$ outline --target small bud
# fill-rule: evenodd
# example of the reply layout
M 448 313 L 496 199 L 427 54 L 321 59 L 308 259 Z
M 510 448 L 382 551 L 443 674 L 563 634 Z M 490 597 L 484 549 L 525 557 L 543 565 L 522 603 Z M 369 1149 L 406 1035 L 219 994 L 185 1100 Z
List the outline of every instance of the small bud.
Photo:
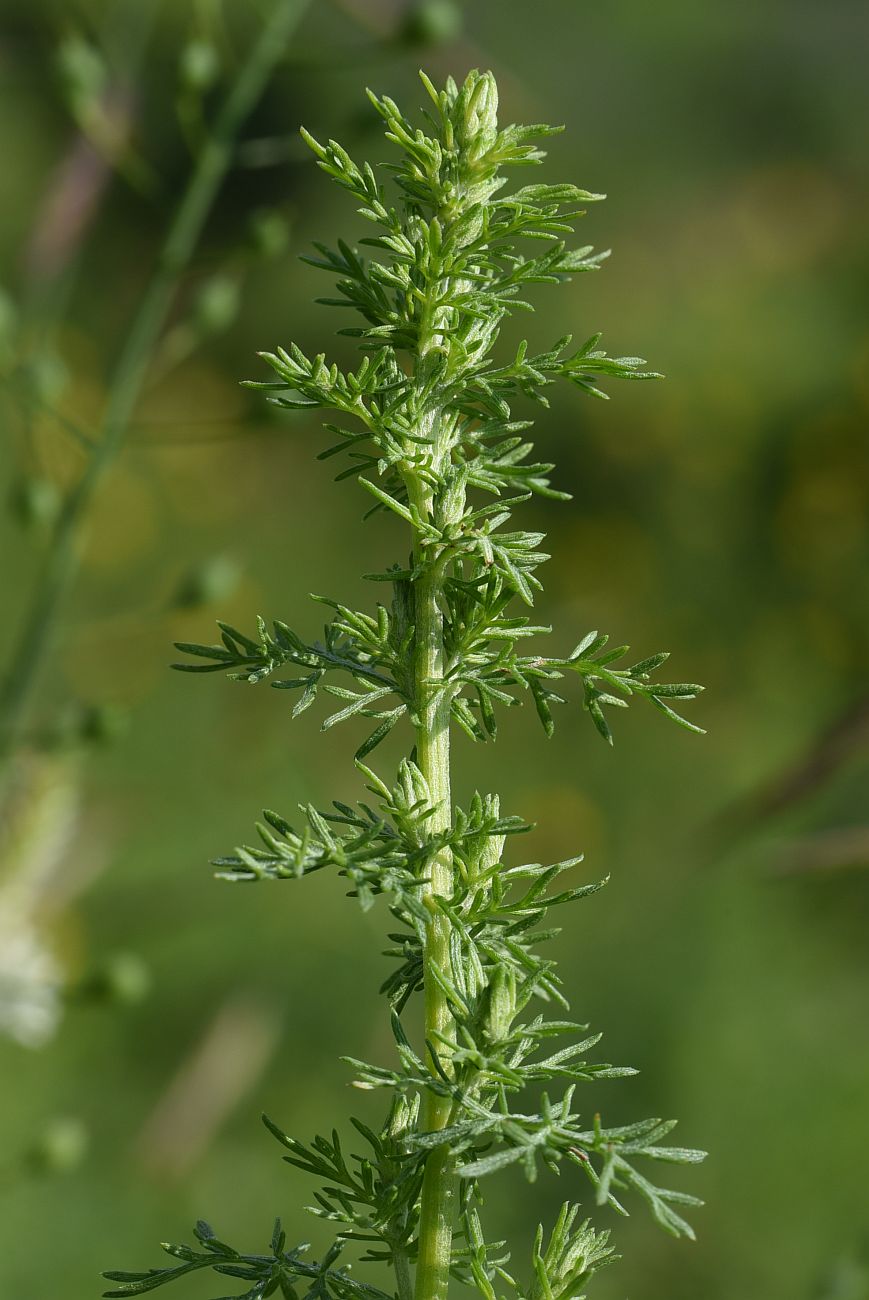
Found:
M 84 741 L 95 744 L 108 744 L 118 739 L 127 730 L 128 716 L 125 710 L 111 704 L 92 704 L 84 707 L 81 711 L 78 727 L 78 735 Z
M 11 497 L 11 508 L 19 523 L 26 529 L 48 530 L 54 523 L 60 510 L 62 498 L 58 486 L 51 480 L 41 476 L 32 475 L 25 478 L 19 482 L 13 490 Z
M 498 93 L 495 79 L 491 73 L 480 74 L 473 72 L 468 75 L 460 93 L 457 106 L 462 111 L 458 126 L 460 142 L 472 158 L 478 158 L 490 148 L 497 136 Z
M 496 1042 L 507 1036 L 516 1012 L 516 987 L 515 974 L 512 969 L 498 966 L 494 970 L 488 989 L 487 1033 L 491 1041 Z
M 152 982 L 150 969 L 140 956 L 134 952 L 122 951 L 106 956 L 79 987 L 79 998 L 123 1005 L 135 1005 L 142 1002 L 150 993 Z
M 195 326 L 203 334 L 217 333 L 229 327 L 237 315 L 240 297 L 239 285 L 235 278 L 223 273 L 217 273 L 202 284 L 195 300 L 193 313 Z
M 200 39 L 194 39 L 187 44 L 181 54 L 179 70 L 182 84 L 189 88 L 200 92 L 208 90 L 216 81 L 220 73 L 220 58 L 217 50 L 210 42 Z
M 463 505 L 467 488 L 468 471 L 466 467 L 458 466 L 448 472 L 440 506 L 439 521 L 441 525 L 454 521 L 460 515 Z
M 185 575 L 180 582 L 173 602 L 174 608 L 191 609 L 218 602 L 230 596 L 237 586 L 241 575 L 240 565 L 231 557 L 218 555 L 208 559 Z
M 83 1122 L 75 1117 L 57 1117 L 48 1123 L 31 1147 L 27 1155 L 28 1162 L 37 1172 L 49 1174 L 70 1172 L 80 1165 L 87 1151 L 89 1143 L 89 1134 Z
M 86 702 L 76 700 L 70 702 L 58 715 L 44 733 L 47 746 L 57 750 L 76 750 L 85 745 L 107 745 L 113 743 L 127 731 L 129 716 L 126 710 L 114 704 Z
M 487 835 L 484 840 L 481 849 L 478 867 L 480 873 L 487 873 L 500 862 L 504 851 L 505 835 Z M 486 796 L 486 812 L 497 819 L 500 814 L 500 801 L 498 795 L 494 794 Z
M 256 253 L 267 258 L 279 257 L 285 252 L 289 244 L 290 234 L 289 224 L 285 217 L 275 209 L 263 208 L 252 212 L 249 221 L 249 234 L 251 243 Z
M 413 6 L 405 16 L 400 31 L 400 38 L 408 44 L 422 46 L 437 45 L 457 39 L 461 33 L 463 24 L 461 9 L 453 0 L 424 0 Z

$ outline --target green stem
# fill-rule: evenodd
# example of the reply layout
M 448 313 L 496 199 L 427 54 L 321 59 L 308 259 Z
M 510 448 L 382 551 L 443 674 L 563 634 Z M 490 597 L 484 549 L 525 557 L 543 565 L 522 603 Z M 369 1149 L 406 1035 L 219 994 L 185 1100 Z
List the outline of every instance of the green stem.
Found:
M 414 585 L 415 651 L 414 668 L 418 714 L 416 733 L 417 764 L 426 780 L 436 811 L 429 825 L 433 833 L 448 829 L 452 822 L 450 764 L 450 692 L 442 687 L 444 676 L 444 644 L 440 594 L 442 580 L 438 568 L 422 556 L 417 541 L 415 558 L 426 567 Z M 426 1160 L 422 1189 L 415 1300 L 444 1300 L 448 1291 L 456 1181 L 448 1143 L 432 1149 Z M 433 901 L 433 896 L 451 897 L 453 872 L 450 852 L 445 849 L 430 862 L 430 882 L 426 887 L 426 902 L 430 912 L 424 955 L 425 1042 L 444 1050 L 439 1038 L 452 1038 L 453 1022 L 447 999 L 431 973 L 435 965 L 446 972 L 449 968 L 449 923 Z M 428 1132 L 446 1127 L 450 1111 L 450 1099 L 427 1092 L 423 1122 Z M 409 482 L 411 499 L 423 518 L 431 518 L 433 506 L 431 495 L 419 482 Z
M 190 259 L 229 166 L 238 132 L 262 93 L 277 64 L 285 54 L 287 42 L 311 0 L 278 0 L 245 62 L 216 119 L 214 129 L 204 145 L 170 227 L 154 273 L 143 296 L 117 363 L 97 443 L 78 482 L 67 496 L 29 610 L 0 691 L 0 758 L 7 756 L 14 744 L 35 683 L 51 648 L 63 600 L 79 569 L 83 527 L 96 489 L 118 454 L 142 388 L 153 350 L 168 315 L 178 279 Z
M 393 1253 L 393 1264 L 396 1277 L 398 1300 L 413 1300 L 413 1284 L 407 1252 L 403 1249 L 396 1249 Z

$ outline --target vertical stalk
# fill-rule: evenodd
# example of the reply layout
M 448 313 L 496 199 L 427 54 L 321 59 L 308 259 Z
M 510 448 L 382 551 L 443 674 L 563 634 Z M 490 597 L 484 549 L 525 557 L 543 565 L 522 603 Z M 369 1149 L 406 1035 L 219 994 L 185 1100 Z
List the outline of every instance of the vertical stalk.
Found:
M 64 503 L 35 593 L 0 691 L 0 759 L 11 750 L 33 686 L 50 649 L 62 602 L 78 570 L 83 525 L 96 489 L 120 449 L 145 378 L 153 349 L 165 322 L 180 274 L 188 263 L 230 163 L 237 134 L 284 53 L 287 41 L 311 0 L 277 0 L 215 121 L 214 129 L 204 145 L 171 224 L 156 268 L 128 332 L 116 367 L 98 441 L 82 475 Z
M 398 1300 L 413 1300 L 413 1281 L 406 1249 L 402 1248 L 393 1250 L 393 1263 L 396 1279 Z
M 448 829 L 452 823 L 450 761 L 450 694 L 442 685 L 444 678 L 443 622 L 440 603 L 441 571 L 429 558 L 414 587 L 415 649 L 414 673 L 418 713 L 416 733 L 417 763 L 428 784 L 436 811 L 428 825 L 434 833 Z M 445 1300 L 449 1282 L 455 1185 L 449 1145 L 432 1148 L 426 1162 L 422 1189 L 415 1300 Z M 424 893 L 429 915 L 423 960 L 425 1040 L 443 1050 L 437 1036 L 451 1038 L 453 1020 L 445 995 L 433 976 L 433 967 L 449 970 L 449 922 L 434 902 L 434 896 L 451 897 L 453 872 L 450 852 L 446 849 L 434 857 L 429 866 L 430 881 Z M 448 1122 L 451 1100 L 428 1091 L 425 1098 L 424 1123 L 427 1132 L 443 1129 Z M 410 498 L 424 520 L 432 517 L 432 494 L 418 482 L 410 484 Z M 423 560 L 417 540 L 414 551 L 418 562 Z

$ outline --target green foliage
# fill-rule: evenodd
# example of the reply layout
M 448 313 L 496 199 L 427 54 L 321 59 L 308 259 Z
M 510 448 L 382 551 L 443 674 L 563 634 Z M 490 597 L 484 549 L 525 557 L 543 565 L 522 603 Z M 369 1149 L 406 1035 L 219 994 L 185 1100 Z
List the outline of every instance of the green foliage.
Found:
M 389 1002 L 396 1057 L 390 1066 L 349 1060 L 361 1089 L 387 1088 L 393 1097 L 381 1131 L 352 1120 L 365 1153 L 347 1152 L 337 1130 L 306 1145 L 265 1121 L 295 1164 L 318 1181 L 313 1213 L 338 1225 L 336 1250 L 348 1241 L 364 1245 L 363 1260 L 393 1265 L 399 1300 L 410 1300 L 414 1267 L 417 1300 L 442 1300 L 451 1276 L 475 1288 L 488 1300 L 511 1290 L 528 1300 L 571 1300 L 612 1255 L 606 1239 L 566 1203 L 547 1243 L 539 1229 L 526 1286 L 509 1276 L 503 1243 L 487 1243 L 479 1216 L 482 1180 L 514 1164 L 533 1182 L 540 1168 L 574 1170 L 590 1182 L 595 1205 L 627 1214 L 623 1196 L 643 1199 L 660 1225 L 676 1236 L 694 1234 L 677 1208 L 701 1204 L 693 1195 L 657 1186 L 637 1165 L 696 1163 L 704 1153 L 661 1144 L 674 1123 L 655 1119 L 617 1126 L 573 1108 L 578 1087 L 635 1073 L 594 1059 L 599 1033 L 546 1011 L 568 1007 L 554 964 L 540 949 L 556 933 L 549 912 L 587 897 L 599 884 L 559 883 L 582 860 L 508 865 L 504 844 L 528 824 L 501 812 L 497 795 L 476 793 L 465 809 L 453 805 L 449 761 L 451 729 L 480 741 L 496 738 L 498 709 L 530 696 L 547 735 L 571 675 L 597 731 L 612 740 L 605 711 L 640 696 L 682 726 L 699 731 L 671 706 L 698 695 L 698 685 L 655 681 L 666 653 L 617 668 L 627 649 L 592 631 L 567 656 L 524 652 L 525 642 L 550 632 L 523 613 L 541 590 L 542 534 L 508 528 L 514 508 L 535 493 L 563 498 L 550 484 L 551 464 L 533 461 L 527 420 L 513 418 L 514 401 L 547 402 L 546 389 L 559 378 L 598 398 L 611 379 L 652 377 L 638 357 L 609 358 L 594 336 L 577 349 L 567 337 L 539 354 L 523 343 L 506 362 L 493 357 L 503 319 L 528 307 L 525 290 L 599 268 L 603 256 L 566 244 L 584 204 L 602 197 L 568 185 L 533 184 L 505 193 L 503 167 L 539 163 L 549 127 L 497 126 L 497 90 L 490 74 L 471 73 L 460 88 L 451 79 L 440 92 L 423 76 L 431 101 L 425 130 L 412 125 L 389 98 L 370 97 L 399 153 L 391 195 L 368 164 L 358 166 L 340 145 L 304 135 L 325 172 L 352 195 L 374 232 L 356 247 L 319 245 L 311 263 L 337 277 L 337 296 L 323 301 L 355 312 L 362 322 L 342 331 L 357 338 L 363 359 L 348 372 L 293 345 L 264 355 L 277 379 L 253 385 L 286 410 L 324 410 L 334 440 L 321 455 L 348 458 L 338 478 L 355 477 L 379 511 L 391 512 L 410 530 L 410 562 L 368 577 L 392 586 L 392 601 L 369 614 L 324 599 L 332 614 L 321 641 L 307 642 L 284 622 L 259 620 L 255 637 L 222 623 L 219 645 L 181 644 L 184 672 L 215 672 L 296 692 L 293 716 L 307 710 L 320 690 L 340 701 L 323 728 L 360 716 L 375 724 L 356 753 L 374 803 L 335 803 L 327 813 L 306 805 L 298 827 L 273 811 L 256 827 L 261 843 L 216 859 L 221 877 L 235 881 L 280 880 L 328 868 L 343 877 L 364 909 L 382 896 L 395 923 L 383 991 Z M 201 1230 L 202 1251 L 170 1246 L 181 1266 L 148 1274 L 108 1275 L 125 1286 L 110 1295 L 138 1294 L 204 1266 L 254 1283 L 246 1296 L 296 1295 L 297 1279 L 313 1279 L 310 1291 L 342 1297 L 365 1290 L 325 1264 L 304 1266 L 279 1233 L 270 1258 L 238 1255 Z M 391 785 L 360 762 L 397 724 L 410 725 L 414 745 Z M 424 1032 L 411 1026 L 418 993 L 422 994 Z
M 630 647 L 607 649 L 608 637 L 591 631 L 566 659 L 516 653 L 515 642 L 551 631 L 504 613 L 523 581 L 518 575 L 514 587 L 491 572 L 481 581 L 455 575 L 445 581 L 444 642 L 451 666 L 447 687 L 453 721 L 475 742 L 497 737 L 496 707 L 522 704 L 517 691 L 529 692 L 547 736 L 553 733 L 555 724 L 550 705 L 567 702 L 550 684 L 572 673 L 581 679 L 584 704 L 600 734 L 611 743 L 612 737 L 602 706 L 626 707 L 630 696 L 646 697 L 667 716 L 691 731 L 703 731 L 674 711 L 668 700 L 693 699 L 703 688 L 693 683 L 652 683 L 651 676 L 669 657 L 664 651 L 625 668 L 611 667 Z M 205 663 L 175 663 L 180 671 L 203 673 L 228 669 L 232 679 L 255 684 L 289 664 L 312 670 L 305 676 L 272 680 L 273 688 L 301 691 L 291 713 L 295 718 L 313 703 L 319 688 L 349 703 L 323 721 L 324 730 L 355 715 L 378 719 L 379 724 L 356 753 L 359 759 L 371 751 L 408 710 L 415 725 L 414 685 L 406 670 L 413 629 L 402 619 L 402 589 L 415 575 L 399 572 L 394 579 L 397 591 L 392 613 L 380 604 L 374 617 L 319 598 L 334 607 L 337 615 L 325 628 L 323 640 L 308 645 L 284 623 L 275 620 L 272 631 L 259 618 L 256 640 L 221 622 L 222 644 L 175 643 L 177 649 Z M 362 688 L 357 692 L 322 680 L 332 671 L 349 673 Z M 512 538 L 500 536 L 492 546 L 492 567 Z M 379 703 L 392 694 L 395 705 L 384 710 Z
M 286 1236 L 279 1219 L 275 1223 L 268 1255 L 245 1255 L 217 1238 L 209 1224 L 200 1220 L 193 1229 L 202 1251 L 186 1245 L 163 1244 L 164 1252 L 181 1262 L 174 1266 L 140 1273 L 113 1271 L 103 1274 L 108 1280 L 120 1283 L 118 1287 L 104 1293 L 107 1297 L 124 1297 L 141 1295 L 195 1271 L 211 1268 L 216 1274 L 254 1283 L 242 1293 L 236 1293 L 238 1300 L 259 1300 L 272 1295 L 279 1295 L 289 1300 L 386 1300 L 385 1293 L 372 1286 L 358 1283 L 349 1277 L 346 1271 L 332 1268 L 342 1249 L 340 1242 L 335 1244 L 320 1263 L 306 1261 L 302 1258 L 308 1247 L 304 1244 L 286 1250 Z

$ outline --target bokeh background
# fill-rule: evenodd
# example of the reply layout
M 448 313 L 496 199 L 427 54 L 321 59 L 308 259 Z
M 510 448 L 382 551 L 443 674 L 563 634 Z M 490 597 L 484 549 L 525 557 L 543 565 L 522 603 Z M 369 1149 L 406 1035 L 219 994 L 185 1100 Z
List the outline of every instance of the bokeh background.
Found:
M 505 118 L 564 122 L 545 173 L 610 195 L 585 218 L 582 236 L 615 254 L 603 273 L 539 295 L 537 315 L 521 322 L 536 343 L 601 329 L 610 352 L 645 354 L 667 382 L 617 387 L 609 404 L 562 392 L 538 422 L 538 442 L 574 501 L 526 509 L 551 535 L 541 614 L 567 646 L 596 626 L 644 654 L 671 648 L 676 676 L 708 685 L 693 713 L 710 734 L 694 738 L 637 706 L 618 718 L 613 752 L 573 707 L 548 745 L 527 709 L 506 718 L 496 748 L 458 743 L 457 790 L 499 788 L 506 808 L 540 824 L 514 854 L 551 860 L 585 850 L 584 879 L 612 873 L 612 884 L 578 909 L 556 947 L 576 1014 L 606 1031 L 607 1058 L 642 1067 L 635 1081 L 596 1086 L 586 1105 L 612 1116 L 680 1115 L 679 1138 L 713 1154 L 683 1185 L 706 1196 L 696 1245 L 670 1241 L 641 1212 L 613 1224 L 625 1259 L 595 1282 L 599 1299 L 860 1300 L 868 1296 L 866 1166 L 869 1155 L 869 886 L 867 625 L 869 352 L 865 54 L 869 20 L 859 0 L 767 0 L 764 4 L 447 0 L 318 0 L 309 7 L 252 117 L 175 301 L 121 453 L 94 500 L 77 577 L 5 779 L 0 890 L 0 1294 L 24 1300 L 95 1297 L 101 1268 L 158 1265 L 157 1241 L 186 1239 L 197 1215 L 248 1249 L 266 1241 L 277 1211 L 294 1239 L 324 1240 L 320 1225 L 298 1210 L 312 1195 L 257 1122 L 262 1109 L 300 1137 L 380 1106 L 349 1093 L 341 1052 L 387 1061 L 391 1043 L 378 998 L 385 909 L 361 916 L 333 878 L 249 889 L 212 882 L 207 859 L 249 839 L 258 809 L 359 796 L 347 727 L 321 737 L 313 710 L 293 725 L 282 693 L 167 672 L 173 639 L 210 640 L 216 616 L 248 629 L 258 611 L 316 635 L 323 618 L 307 592 L 371 602 L 360 575 L 396 558 L 404 544 L 388 523 L 360 524 L 364 503 L 352 483 L 334 486 L 316 420 L 274 415 L 237 381 L 262 375 L 254 352 L 290 341 L 348 356 L 335 316 L 311 302 L 327 285 L 297 259 L 314 238 L 361 233 L 351 207 L 314 167 L 296 135 L 299 122 L 379 161 L 388 156 L 363 86 L 419 104 L 418 65 L 436 78 L 487 65 L 498 75 Z M 0 642 L 4 671 L 44 560 L 59 498 L 81 472 L 116 358 L 197 150 L 273 0 L 158 4 L 145 0 L 4 0 L 0 10 L 0 410 L 3 419 Z M 529 1188 L 516 1173 L 491 1186 L 489 1220 L 514 1239 L 519 1270 L 535 1223 L 572 1190 L 570 1175 Z

